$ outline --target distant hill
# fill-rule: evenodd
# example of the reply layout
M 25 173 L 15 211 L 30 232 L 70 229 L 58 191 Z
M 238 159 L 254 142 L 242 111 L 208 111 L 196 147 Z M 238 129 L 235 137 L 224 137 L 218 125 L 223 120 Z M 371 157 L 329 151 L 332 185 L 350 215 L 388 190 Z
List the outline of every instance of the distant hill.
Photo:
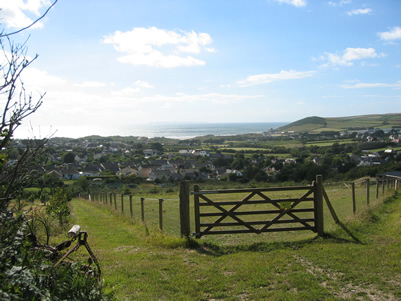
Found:
M 294 122 L 279 128 L 277 130 L 288 132 L 288 131 L 299 132 L 319 133 L 325 131 L 345 131 L 360 130 L 372 128 L 401 128 L 401 113 L 395 113 L 391 114 L 378 114 L 354 116 L 345 117 L 327 118 L 314 116 L 305 118 Z

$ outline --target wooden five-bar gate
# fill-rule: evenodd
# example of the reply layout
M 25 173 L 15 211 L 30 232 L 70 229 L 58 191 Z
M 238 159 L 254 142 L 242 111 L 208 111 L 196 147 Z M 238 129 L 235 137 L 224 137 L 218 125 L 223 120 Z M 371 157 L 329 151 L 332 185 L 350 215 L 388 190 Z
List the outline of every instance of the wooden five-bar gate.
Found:
M 200 190 L 198 185 L 194 186 L 193 192 L 189 192 L 189 184 L 183 182 L 181 186 L 180 197 L 181 234 L 188 237 L 190 233 L 189 204 L 190 199 L 189 194 L 193 195 L 194 201 L 195 237 L 199 238 L 206 235 L 246 233 L 254 233 L 258 234 L 267 232 L 311 230 L 321 236 L 324 236 L 323 221 L 323 196 L 324 192 L 321 176 L 317 176 L 316 180 L 309 186 L 243 189 L 209 190 Z M 276 195 L 292 195 L 284 198 Z M 223 194 L 228 196 L 222 198 Z M 235 196 L 240 198 L 234 200 Z

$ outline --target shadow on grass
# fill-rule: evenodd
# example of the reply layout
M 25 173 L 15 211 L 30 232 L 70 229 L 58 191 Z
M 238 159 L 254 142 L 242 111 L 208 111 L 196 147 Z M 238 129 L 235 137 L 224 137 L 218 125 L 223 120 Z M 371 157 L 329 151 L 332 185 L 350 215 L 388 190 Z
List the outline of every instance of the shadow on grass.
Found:
M 353 234 L 342 222 L 338 221 L 336 224 L 340 226 L 353 240 L 354 242 L 360 244 L 364 244 L 354 235 Z
M 331 243 L 335 244 L 344 243 L 349 243 L 364 244 L 346 228 L 340 221 L 339 225 L 352 239 L 345 239 L 329 234 L 325 234 L 325 236 L 315 236 L 315 238 L 296 241 L 286 242 L 259 242 L 250 244 L 228 245 L 220 245 L 208 242 L 200 242 L 193 239 L 188 239 L 187 243 L 187 247 L 193 249 L 202 254 L 218 257 L 224 255 L 242 252 L 270 252 L 280 250 L 298 250 L 309 245 L 319 243 Z

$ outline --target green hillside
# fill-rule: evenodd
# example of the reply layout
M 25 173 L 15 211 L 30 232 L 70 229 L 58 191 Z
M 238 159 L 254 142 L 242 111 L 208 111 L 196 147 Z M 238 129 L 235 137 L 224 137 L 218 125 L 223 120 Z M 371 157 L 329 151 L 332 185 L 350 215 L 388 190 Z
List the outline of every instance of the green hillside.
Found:
M 317 133 L 324 131 L 346 131 L 359 130 L 371 128 L 401 128 L 401 113 L 396 113 L 392 114 L 383 114 L 365 115 L 344 117 L 328 118 L 314 116 L 302 119 L 289 124 L 278 129 L 280 131 L 285 131 Z
M 317 237 L 312 232 L 306 237 L 300 234 L 285 232 L 245 236 L 255 241 L 244 242 L 245 235 L 227 235 L 213 243 L 204 239 L 188 241 L 164 234 L 138 222 L 123 217 L 105 205 L 80 199 L 72 199 L 75 222 L 83 227 L 89 234 L 89 242 L 100 263 L 106 292 L 112 292 L 116 300 L 401 300 L 400 230 L 401 222 L 400 216 L 401 202 L 400 195 L 371 203 L 369 209 L 358 211 L 358 214 L 348 219 L 346 227 L 332 226 L 326 238 Z M 336 191 L 327 191 L 331 198 L 336 211 L 340 211 Z

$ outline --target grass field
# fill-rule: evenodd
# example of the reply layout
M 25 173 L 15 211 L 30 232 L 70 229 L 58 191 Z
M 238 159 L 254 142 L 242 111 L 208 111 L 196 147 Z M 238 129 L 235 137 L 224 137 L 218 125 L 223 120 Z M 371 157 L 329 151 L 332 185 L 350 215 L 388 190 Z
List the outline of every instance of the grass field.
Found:
M 357 214 L 353 217 L 348 188 L 328 185 L 326 191 L 340 219 L 357 241 L 332 221 L 327 209 L 325 213 L 327 238 L 319 238 L 312 232 L 289 232 L 254 235 L 237 235 L 205 237 L 199 240 L 186 240 L 168 232 L 162 233 L 149 223 L 143 224 L 136 217 L 132 219 L 110 209 L 110 205 L 78 199 L 72 201 L 74 223 L 80 224 L 89 234 L 89 242 L 101 264 L 106 291 L 113 292 L 116 300 L 307 300 L 399 300 L 401 296 L 401 201 L 400 196 L 382 201 L 382 194 L 376 202 L 374 186 L 370 190 L 370 205 L 366 207 L 366 187 L 361 186 L 357 196 Z M 172 198 L 171 207 L 166 207 L 166 214 L 177 209 Z

